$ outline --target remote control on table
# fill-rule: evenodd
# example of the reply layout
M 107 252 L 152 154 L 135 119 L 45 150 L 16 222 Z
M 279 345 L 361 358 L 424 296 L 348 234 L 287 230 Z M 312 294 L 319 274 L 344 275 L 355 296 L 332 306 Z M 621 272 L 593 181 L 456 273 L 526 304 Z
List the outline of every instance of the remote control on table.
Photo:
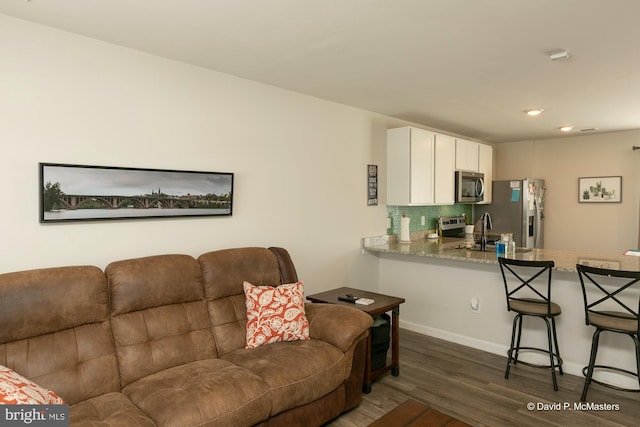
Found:
M 341 301 L 349 302 L 351 303 L 355 303 L 358 298 L 351 294 L 348 294 L 344 296 L 338 296 L 338 299 Z

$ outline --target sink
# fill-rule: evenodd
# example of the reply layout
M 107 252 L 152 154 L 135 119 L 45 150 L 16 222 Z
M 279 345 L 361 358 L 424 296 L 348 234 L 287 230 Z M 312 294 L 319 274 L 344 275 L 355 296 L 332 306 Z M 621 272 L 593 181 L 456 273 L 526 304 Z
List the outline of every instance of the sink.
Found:
M 476 247 L 468 248 L 468 250 L 482 252 L 495 252 L 495 247 L 487 247 L 485 251 L 482 251 L 479 246 Z
M 516 249 L 516 253 L 525 253 L 530 252 L 534 249 L 530 248 L 518 247 Z M 494 252 L 496 251 L 495 246 L 496 245 L 486 245 L 486 249 L 485 252 Z M 470 248 L 466 248 L 469 250 L 474 251 L 481 251 L 480 247 L 479 245 L 475 245 Z M 460 245 L 455 248 L 458 249 L 463 249 L 467 247 L 464 245 Z

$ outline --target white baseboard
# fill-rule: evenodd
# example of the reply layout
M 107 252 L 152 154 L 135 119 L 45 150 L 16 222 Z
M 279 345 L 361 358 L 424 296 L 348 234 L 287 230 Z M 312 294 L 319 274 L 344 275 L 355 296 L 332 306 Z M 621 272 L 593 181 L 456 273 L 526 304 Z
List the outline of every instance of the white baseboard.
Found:
M 406 321 L 400 320 L 400 327 L 425 335 L 445 340 L 476 349 L 506 357 L 507 349 L 509 347 L 470 337 L 449 332 Z
M 507 358 L 507 346 L 445 331 L 406 321 L 400 320 L 400 327 L 415 332 L 469 347 L 501 356 Z M 638 383 L 629 378 L 603 372 L 600 377 L 606 381 L 624 387 L 637 387 Z M 563 360 L 563 371 L 573 375 L 582 377 L 582 371 L 583 365 L 569 361 Z M 509 336 L 504 339 L 509 339 Z

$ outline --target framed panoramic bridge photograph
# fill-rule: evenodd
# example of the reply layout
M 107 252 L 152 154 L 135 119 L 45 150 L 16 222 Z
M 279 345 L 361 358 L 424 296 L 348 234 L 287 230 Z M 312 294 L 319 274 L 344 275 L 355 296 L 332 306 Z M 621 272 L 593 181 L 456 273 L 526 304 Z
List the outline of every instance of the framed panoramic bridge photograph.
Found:
M 95 220 L 111 220 L 180 217 L 228 216 L 232 215 L 234 173 L 189 171 L 77 165 L 49 163 L 39 163 L 40 191 L 40 223 Z

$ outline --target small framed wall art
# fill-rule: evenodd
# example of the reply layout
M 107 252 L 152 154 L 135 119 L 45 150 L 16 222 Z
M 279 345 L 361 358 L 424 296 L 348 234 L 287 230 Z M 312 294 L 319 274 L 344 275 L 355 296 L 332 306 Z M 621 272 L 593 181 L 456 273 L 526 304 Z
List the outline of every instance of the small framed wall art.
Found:
M 75 221 L 133 219 L 179 217 L 232 216 L 234 173 L 187 171 L 61 164 L 49 163 L 39 163 L 40 189 L 40 223 Z
M 367 166 L 367 206 L 378 206 L 378 166 L 371 164 Z
M 603 177 L 582 177 L 578 178 L 579 203 L 620 203 L 622 200 L 622 176 L 605 176 Z

